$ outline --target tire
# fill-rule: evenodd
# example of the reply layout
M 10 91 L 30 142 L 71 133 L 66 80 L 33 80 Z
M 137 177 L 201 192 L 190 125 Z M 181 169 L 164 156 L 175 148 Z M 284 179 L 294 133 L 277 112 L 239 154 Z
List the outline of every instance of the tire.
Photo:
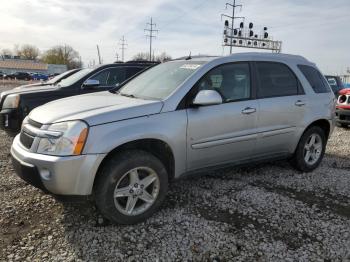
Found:
M 348 128 L 348 124 L 341 124 L 341 127 L 344 128 Z
M 323 129 L 317 126 L 312 126 L 305 131 L 300 140 L 297 147 L 291 162 L 294 167 L 298 170 L 304 172 L 310 172 L 318 167 L 323 158 L 325 151 L 327 141 L 325 133 Z M 312 161 L 312 156 L 308 159 L 311 161 L 306 161 L 307 155 L 306 155 L 308 150 L 306 148 L 306 144 L 310 144 L 311 140 L 310 140 L 313 135 L 316 139 L 314 140 L 321 142 L 321 146 L 315 144 L 315 147 L 310 149 L 309 155 L 312 155 L 311 150 L 315 150 L 315 159 Z M 320 151 L 317 154 L 316 151 Z M 319 150 L 315 149 L 318 148 L 319 146 Z
M 144 151 L 138 150 L 125 151 L 114 156 L 107 161 L 99 173 L 98 173 L 94 188 L 95 200 L 97 207 L 103 216 L 112 222 L 120 224 L 133 224 L 141 222 L 145 220 L 155 213 L 164 200 L 168 189 L 168 174 L 166 169 L 161 161 L 153 155 Z M 145 185 L 153 179 L 155 181 L 148 185 Z M 148 177 L 148 182 L 142 179 Z M 142 200 L 147 198 L 148 202 Z M 135 180 L 138 176 L 139 181 Z M 115 194 L 119 196 L 114 198 Z M 133 205 L 133 201 L 137 201 Z

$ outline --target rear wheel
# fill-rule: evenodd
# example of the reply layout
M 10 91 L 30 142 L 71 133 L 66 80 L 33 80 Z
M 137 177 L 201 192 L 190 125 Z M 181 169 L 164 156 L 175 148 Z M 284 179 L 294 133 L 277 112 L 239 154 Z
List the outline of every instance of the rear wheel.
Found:
M 309 172 L 313 170 L 318 167 L 324 155 L 326 146 L 326 142 L 327 142 L 324 130 L 317 126 L 313 126 L 306 130 L 302 136 L 293 157 L 292 162 L 293 166 L 299 170 L 305 172 Z
M 143 151 L 135 150 L 130 150 L 117 155 L 109 160 L 105 165 L 98 176 L 95 187 L 95 198 L 96 204 L 102 215 L 113 222 L 123 224 L 134 224 L 143 221 L 152 215 L 157 209 L 165 198 L 168 186 L 168 175 L 166 169 L 160 160 L 151 154 Z

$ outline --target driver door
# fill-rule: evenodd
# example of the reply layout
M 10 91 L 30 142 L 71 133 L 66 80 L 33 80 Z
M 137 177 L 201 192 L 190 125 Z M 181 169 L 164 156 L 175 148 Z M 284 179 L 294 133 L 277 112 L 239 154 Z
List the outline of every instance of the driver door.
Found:
M 252 90 L 251 75 L 250 66 L 248 62 L 241 62 L 222 65 L 211 70 L 198 82 L 194 88 L 198 90 L 215 90 L 220 93 L 223 99 L 223 103 L 216 105 L 192 107 L 187 109 L 188 120 L 187 141 L 187 155 L 188 171 L 205 167 L 213 166 L 227 163 L 244 161 L 250 159 L 256 144 L 257 135 L 256 128 L 258 104 L 254 97 Z

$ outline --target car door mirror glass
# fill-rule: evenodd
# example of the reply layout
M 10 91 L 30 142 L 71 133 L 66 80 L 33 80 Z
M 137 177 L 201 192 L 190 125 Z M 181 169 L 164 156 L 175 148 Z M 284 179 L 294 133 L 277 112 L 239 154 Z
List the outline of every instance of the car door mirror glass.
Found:
M 221 95 L 216 91 L 214 90 L 200 90 L 194 99 L 192 104 L 194 105 L 201 106 L 213 105 L 222 104 L 223 102 Z
M 98 87 L 100 85 L 100 81 L 98 80 L 93 79 L 89 79 L 85 81 L 83 85 L 83 88 L 87 89 L 92 88 Z

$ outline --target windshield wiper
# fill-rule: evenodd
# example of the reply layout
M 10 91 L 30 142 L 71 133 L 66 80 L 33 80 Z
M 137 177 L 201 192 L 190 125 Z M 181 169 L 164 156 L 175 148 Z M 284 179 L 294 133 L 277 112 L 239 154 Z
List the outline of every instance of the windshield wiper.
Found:
M 124 96 L 132 98 L 136 98 L 137 97 L 132 94 L 127 94 L 118 92 L 117 94 L 122 95 L 120 96 Z

